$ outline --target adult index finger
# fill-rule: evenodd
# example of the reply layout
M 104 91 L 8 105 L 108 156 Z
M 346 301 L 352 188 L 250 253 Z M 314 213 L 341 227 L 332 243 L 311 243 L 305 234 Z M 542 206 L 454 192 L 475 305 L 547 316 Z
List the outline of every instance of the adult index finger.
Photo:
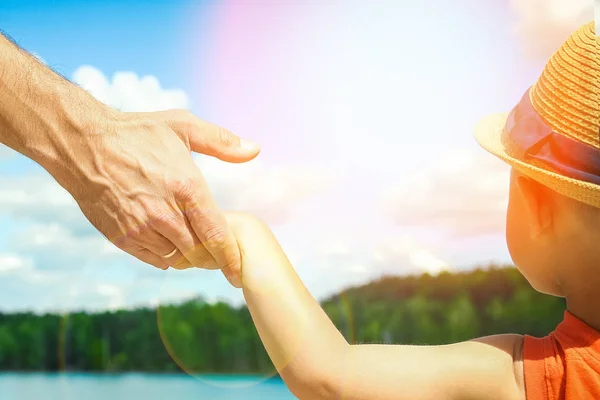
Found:
M 222 212 L 212 197 L 202 176 L 199 173 L 195 184 L 185 192 L 181 194 L 179 201 L 182 206 L 182 210 L 197 237 L 216 262 L 219 268 L 229 270 L 227 276 L 231 284 L 238 288 L 242 286 L 239 280 L 241 269 L 241 259 L 238 244 Z

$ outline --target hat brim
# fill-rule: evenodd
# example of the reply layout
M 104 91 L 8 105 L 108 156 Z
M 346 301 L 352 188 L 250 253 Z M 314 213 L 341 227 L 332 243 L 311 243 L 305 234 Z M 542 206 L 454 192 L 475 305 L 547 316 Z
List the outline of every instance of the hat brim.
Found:
M 502 136 L 504 127 L 509 114 L 507 113 L 495 114 L 483 118 L 476 126 L 474 132 L 476 141 L 487 151 L 503 160 L 521 173 L 563 195 L 593 206 L 600 208 L 600 186 L 595 184 L 574 179 L 556 173 L 528 163 L 509 155 L 502 141 Z

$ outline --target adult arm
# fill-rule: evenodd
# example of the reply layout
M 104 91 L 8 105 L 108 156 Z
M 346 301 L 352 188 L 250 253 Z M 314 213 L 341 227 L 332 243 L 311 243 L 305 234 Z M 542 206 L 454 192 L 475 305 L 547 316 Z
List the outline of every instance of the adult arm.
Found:
M 33 160 L 45 169 L 74 197 L 84 214 L 96 228 L 121 249 L 158 268 L 200 266 L 206 268 L 221 268 L 231 282 L 239 286 L 239 250 L 223 216 L 212 197 L 200 172 L 193 161 L 190 151 L 202 153 L 230 162 L 245 162 L 257 156 L 259 148 L 224 129 L 201 120 L 185 110 L 144 113 L 128 113 L 115 110 L 94 99 L 89 93 L 58 75 L 0 33 L 0 142 Z M 162 257 L 176 248 L 176 254 L 168 259 Z M 207 248 L 209 256 L 205 256 L 201 248 Z

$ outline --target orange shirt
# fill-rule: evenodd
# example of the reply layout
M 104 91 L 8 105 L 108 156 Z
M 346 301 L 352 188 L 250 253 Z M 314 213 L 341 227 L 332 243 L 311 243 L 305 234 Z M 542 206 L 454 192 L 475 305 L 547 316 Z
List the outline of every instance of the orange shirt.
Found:
M 544 338 L 536 338 L 525 335 L 523 352 L 524 360 L 524 375 L 527 400 L 575 400 L 600 399 L 600 333 L 592 328 L 566 310 L 563 320 L 554 331 Z

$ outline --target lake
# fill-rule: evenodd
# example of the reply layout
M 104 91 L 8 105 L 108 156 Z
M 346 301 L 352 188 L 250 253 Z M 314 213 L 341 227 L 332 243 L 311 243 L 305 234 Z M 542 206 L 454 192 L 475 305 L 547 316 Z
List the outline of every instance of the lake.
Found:
M 180 400 L 266 400 L 270 399 L 285 400 L 295 399 L 281 380 L 250 376 L 220 376 L 208 375 L 198 376 L 159 374 L 140 374 L 134 373 L 107 375 L 99 374 L 58 373 L 54 374 L 36 373 L 0 373 L 0 399 L 5 400 L 108 400 L 161 400 L 169 398 Z

